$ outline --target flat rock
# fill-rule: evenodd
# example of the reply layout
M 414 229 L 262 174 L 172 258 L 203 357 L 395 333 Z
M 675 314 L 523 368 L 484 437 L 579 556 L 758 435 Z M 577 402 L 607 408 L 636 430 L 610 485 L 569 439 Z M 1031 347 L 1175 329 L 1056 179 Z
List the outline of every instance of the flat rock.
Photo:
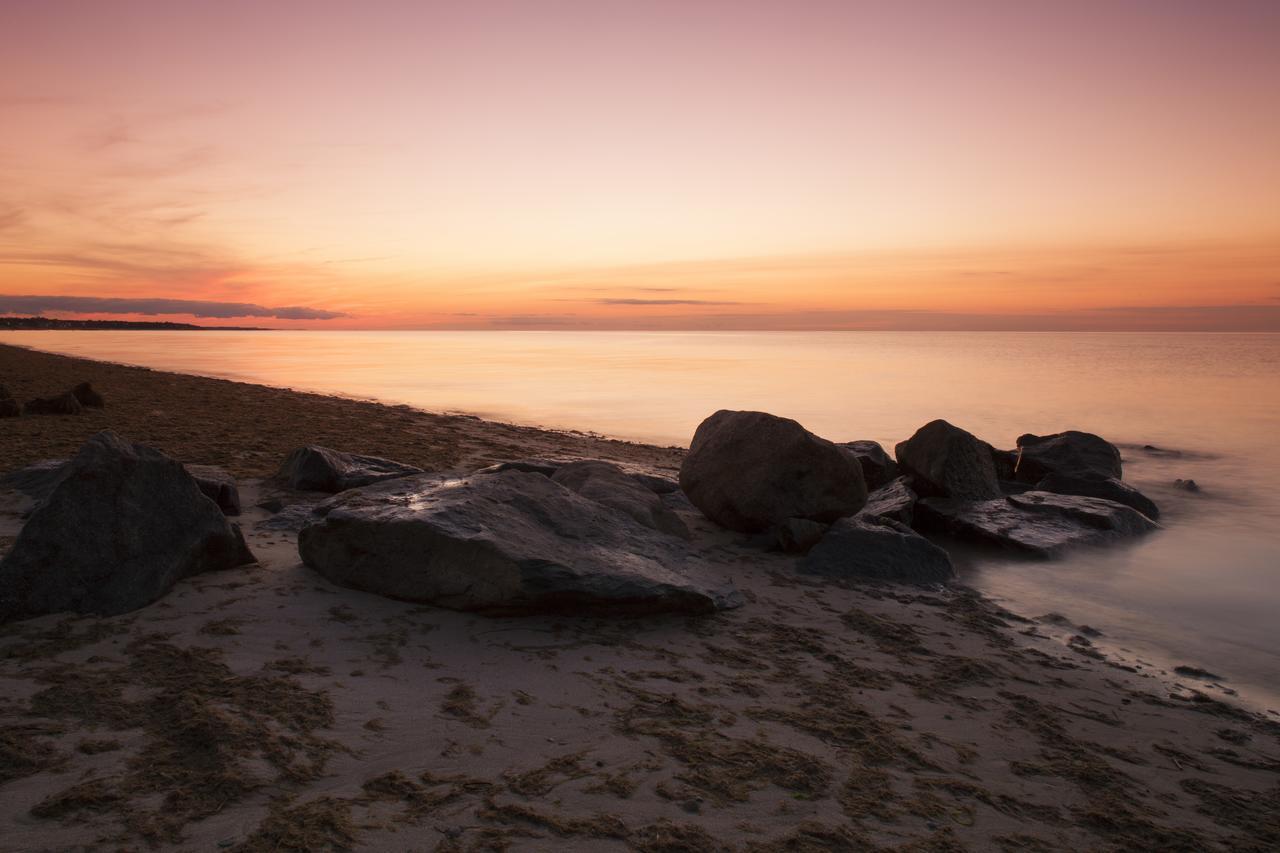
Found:
M 682 538 L 689 538 L 690 532 L 681 518 L 664 505 L 660 496 L 642 481 L 610 463 L 602 461 L 579 461 L 560 466 L 551 477 L 552 481 L 568 488 L 589 499 L 623 513 L 639 523 L 651 529 Z
M 964 430 L 940 419 L 931 422 L 920 428 L 912 437 L 896 446 L 895 453 L 902 471 L 910 476 L 912 487 L 921 495 L 948 497 L 963 500 L 988 500 L 1001 495 L 992 458 L 991 446 Z
M 1026 483 L 1037 483 L 1050 474 L 1122 479 L 1122 465 L 1120 452 L 1115 446 L 1095 434 L 1072 430 L 1043 436 L 1025 434 L 1016 439 L 1021 455 L 1017 464 L 1016 479 Z
M 236 516 L 241 514 L 241 503 L 236 480 L 227 471 L 215 466 L 187 464 L 186 470 L 196 482 L 202 493 L 215 502 L 225 515 Z
M 424 473 L 421 468 L 373 456 L 353 454 L 313 445 L 296 449 L 288 456 L 276 477 L 295 490 L 335 493 L 391 479 Z
M 71 391 L 57 396 L 48 398 L 36 398 L 27 402 L 24 407 L 24 413 L 31 415 L 73 415 L 80 414 L 83 410 L 83 406 Z
M 1115 478 L 1080 476 L 1054 473 L 1048 475 L 1035 485 L 1035 490 L 1061 494 L 1086 496 L 1102 498 L 1134 508 L 1153 520 L 1159 519 L 1159 508 L 1152 500 L 1135 488 Z
M 869 496 L 866 504 L 857 515 L 869 517 L 877 516 L 891 519 L 910 526 L 913 520 L 914 510 L 918 497 L 908 484 L 905 477 L 900 477 L 874 491 Z
M 858 440 L 838 445 L 847 449 L 858 461 L 863 473 L 868 490 L 874 490 L 886 484 L 898 476 L 898 465 L 879 443 L 871 440 Z
M 204 572 L 230 568 L 254 562 L 238 527 L 227 521 L 217 507 L 203 495 L 182 464 L 153 449 L 126 440 L 107 430 L 92 437 L 66 466 L 60 480 L 32 514 L 0 566 L 0 621 L 62 611 L 111 615 L 132 611 L 158 599 L 181 579 Z
M 694 579 L 695 560 L 686 543 L 642 525 L 626 515 L 589 499 L 540 474 L 509 470 L 444 481 L 430 475 L 399 479 L 348 492 L 328 500 L 316 510 L 322 518 L 299 533 L 299 551 L 306 564 L 336 584 L 395 598 L 464 610 L 507 612 L 602 610 L 708 612 L 741 604 L 741 596 L 731 587 L 717 587 Z
M 1061 495 L 1048 492 L 1031 491 L 987 501 L 969 502 L 935 498 L 922 499 L 916 506 L 916 526 L 923 529 L 940 532 L 961 539 L 999 546 L 1038 558 L 1052 558 L 1073 547 L 1107 544 L 1155 530 L 1159 525 L 1133 508 L 1101 498 Z
M 856 513 L 866 502 L 866 488 L 859 462 L 846 450 L 811 433 L 795 421 L 761 412 L 721 410 L 706 418 L 698 428 L 680 469 L 679 485 L 691 502 L 711 520 L 726 528 L 746 533 L 762 532 L 792 517 L 825 523 Z
M 837 521 L 799 563 L 799 570 L 805 573 L 848 578 L 861 578 L 919 584 L 944 583 L 954 579 L 955 572 L 947 552 L 918 534 L 906 525 L 886 517 L 861 515 Z

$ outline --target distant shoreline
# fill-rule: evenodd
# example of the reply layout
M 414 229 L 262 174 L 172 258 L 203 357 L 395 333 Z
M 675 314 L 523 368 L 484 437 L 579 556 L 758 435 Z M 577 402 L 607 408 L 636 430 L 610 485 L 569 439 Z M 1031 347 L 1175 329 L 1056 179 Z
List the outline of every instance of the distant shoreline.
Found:
M 77 330 L 90 331 L 113 330 L 206 331 L 274 331 L 274 329 L 263 327 L 235 326 L 202 326 L 193 324 L 158 321 L 75 320 L 68 320 L 40 317 L 2 317 L 0 321 L 0 330 Z

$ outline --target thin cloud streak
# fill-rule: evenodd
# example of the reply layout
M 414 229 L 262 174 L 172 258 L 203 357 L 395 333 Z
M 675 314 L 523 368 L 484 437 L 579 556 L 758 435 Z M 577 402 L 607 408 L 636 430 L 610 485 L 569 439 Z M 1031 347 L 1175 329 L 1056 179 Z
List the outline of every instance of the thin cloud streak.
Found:
M 344 313 L 302 306 L 268 307 L 250 303 L 154 298 L 126 298 L 42 295 L 0 295 L 0 314 L 36 314 L 48 312 L 91 314 L 187 315 L 204 318 L 220 318 L 259 317 L 289 320 L 328 320 L 350 316 Z

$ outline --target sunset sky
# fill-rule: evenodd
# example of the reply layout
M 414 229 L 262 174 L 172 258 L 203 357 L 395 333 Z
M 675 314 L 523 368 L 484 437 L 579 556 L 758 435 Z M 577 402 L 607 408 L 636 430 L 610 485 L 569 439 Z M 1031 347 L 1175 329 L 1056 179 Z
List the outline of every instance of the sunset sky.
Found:
M 1280 329 L 1280 2 L 715 2 L 711 0 L 624 2 L 132 2 L 0 0 L 0 314 L 151 319 L 314 328 L 703 329 Z

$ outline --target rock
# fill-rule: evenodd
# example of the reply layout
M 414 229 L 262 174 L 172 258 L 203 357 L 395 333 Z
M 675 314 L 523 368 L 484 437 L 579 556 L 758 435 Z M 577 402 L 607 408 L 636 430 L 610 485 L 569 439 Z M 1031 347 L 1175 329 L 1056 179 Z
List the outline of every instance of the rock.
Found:
M 181 579 L 204 572 L 230 568 L 254 562 L 238 527 L 227 521 L 176 460 L 105 430 L 92 437 L 66 466 L 61 480 L 32 514 L 0 566 L 0 621 L 62 611 L 113 615 L 134 610 L 155 601 Z
M 947 552 L 927 540 L 902 523 L 880 516 L 860 516 L 838 520 L 798 565 L 800 572 L 840 577 L 863 578 L 919 584 L 944 583 L 954 579 L 955 572 Z
M 16 490 L 39 502 L 44 501 L 66 474 L 67 459 L 53 459 L 40 461 L 8 473 L 0 477 L 0 489 Z
M 1015 472 L 1017 461 L 1017 451 L 1008 451 L 1000 450 L 986 442 L 982 442 L 986 447 L 991 457 L 998 481 L 1012 481 L 1016 479 Z
M 868 497 L 867 503 L 858 515 L 866 517 L 877 516 L 891 519 L 908 525 L 912 524 L 914 507 L 918 499 L 916 494 L 907 484 L 906 477 L 900 477 L 871 493 Z
M 785 520 L 774 527 L 772 545 L 781 551 L 788 553 L 806 553 L 821 540 L 829 528 L 828 525 L 804 519 L 793 518 Z
M 475 472 L 477 474 L 498 473 L 511 470 L 529 473 L 537 473 L 549 477 L 553 476 L 560 467 L 569 463 L 565 461 L 561 461 L 538 459 L 524 459 L 503 462 L 488 466 Z
M 258 523 L 255 529 L 261 529 L 296 532 L 300 530 L 309 524 L 319 521 L 322 517 L 316 513 L 317 505 L 313 503 L 296 503 L 283 506 L 270 518 Z
M 421 468 L 377 457 L 347 453 L 317 446 L 306 446 L 293 451 L 285 461 L 277 476 L 293 489 L 303 491 L 339 492 L 386 480 L 423 473 Z
M 1016 480 L 1027 483 L 1037 483 L 1049 474 L 1057 474 L 1122 479 L 1122 467 L 1119 449 L 1095 434 L 1072 430 L 1043 437 L 1025 433 L 1016 440 L 1021 453 L 1016 472 Z
M 1035 490 L 1067 495 L 1077 495 L 1102 498 L 1126 505 L 1137 510 L 1153 520 L 1159 518 L 1159 509 L 1155 503 L 1135 488 L 1119 480 L 1108 478 L 1069 475 L 1065 474 L 1049 474 L 1034 486 Z
M 909 439 L 896 445 L 895 451 L 899 465 L 911 478 L 912 486 L 919 494 L 954 498 L 962 500 L 989 500 L 1001 495 L 992 459 L 990 446 L 966 431 L 940 419 L 923 426 Z
M 868 490 L 874 490 L 886 484 L 898 476 L 898 466 L 878 442 L 867 440 L 859 440 L 838 445 L 849 450 L 858 461 L 863 473 L 865 483 Z
M 760 412 L 720 410 L 706 419 L 698 428 L 680 470 L 679 485 L 691 502 L 711 520 L 732 530 L 748 533 L 761 532 L 792 517 L 826 523 L 856 513 L 866 501 L 866 488 L 859 462 L 846 450 L 807 431 L 795 421 Z
M 321 519 L 301 530 L 298 549 L 306 564 L 336 584 L 399 599 L 465 610 L 504 612 L 612 610 L 707 612 L 741 604 L 741 597 L 732 587 L 716 588 L 690 577 L 693 556 L 684 542 L 654 531 L 539 474 L 507 470 L 448 481 L 428 475 L 398 479 L 337 495 L 317 508 Z
M 604 461 L 582 461 L 564 464 L 557 469 L 551 479 L 587 498 L 625 514 L 646 527 L 681 538 L 689 538 L 690 532 L 681 518 L 665 506 L 658 494 L 617 466 Z
M 1100 498 L 1062 495 L 1037 490 L 992 500 L 972 503 L 938 498 L 923 499 L 916 505 L 916 524 L 918 528 L 940 532 L 961 539 L 997 545 L 1035 557 L 1047 559 L 1059 556 L 1063 551 L 1077 546 L 1106 544 L 1154 530 L 1159 527 L 1146 516 L 1130 507 Z
M 1200 488 L 1196 481 L 1192 479 L 1176 479 L 1174 483 L 1174 487 L 1189 492 L 1199 492 Z
M 195 481 L 201 492 L 215 502 L 226 516 L 237 516 L 241 514 L 241 503 L 236 481 L 229 473 L 215 466 L 197 465 L 185 465 L 186 469 Z
M 0 418 L 17 417 L 22 414 L 21 408 L 17 402 L 11 398 L 4 398 L 0 400 Z
M 82 413 L 82 407 L 80 403 L 72 392 L 67 392 L 56 397 L 46 398 L 38 398 L 28 401 L 24 407 L 25 414 L 74 415 Z
M 101 394 L 94 390 L 89 382 L 82 382 L 73 388 L 71 392 L 75 397 L 82 407 L 95 408 L 105 408 L 105 402 Z

